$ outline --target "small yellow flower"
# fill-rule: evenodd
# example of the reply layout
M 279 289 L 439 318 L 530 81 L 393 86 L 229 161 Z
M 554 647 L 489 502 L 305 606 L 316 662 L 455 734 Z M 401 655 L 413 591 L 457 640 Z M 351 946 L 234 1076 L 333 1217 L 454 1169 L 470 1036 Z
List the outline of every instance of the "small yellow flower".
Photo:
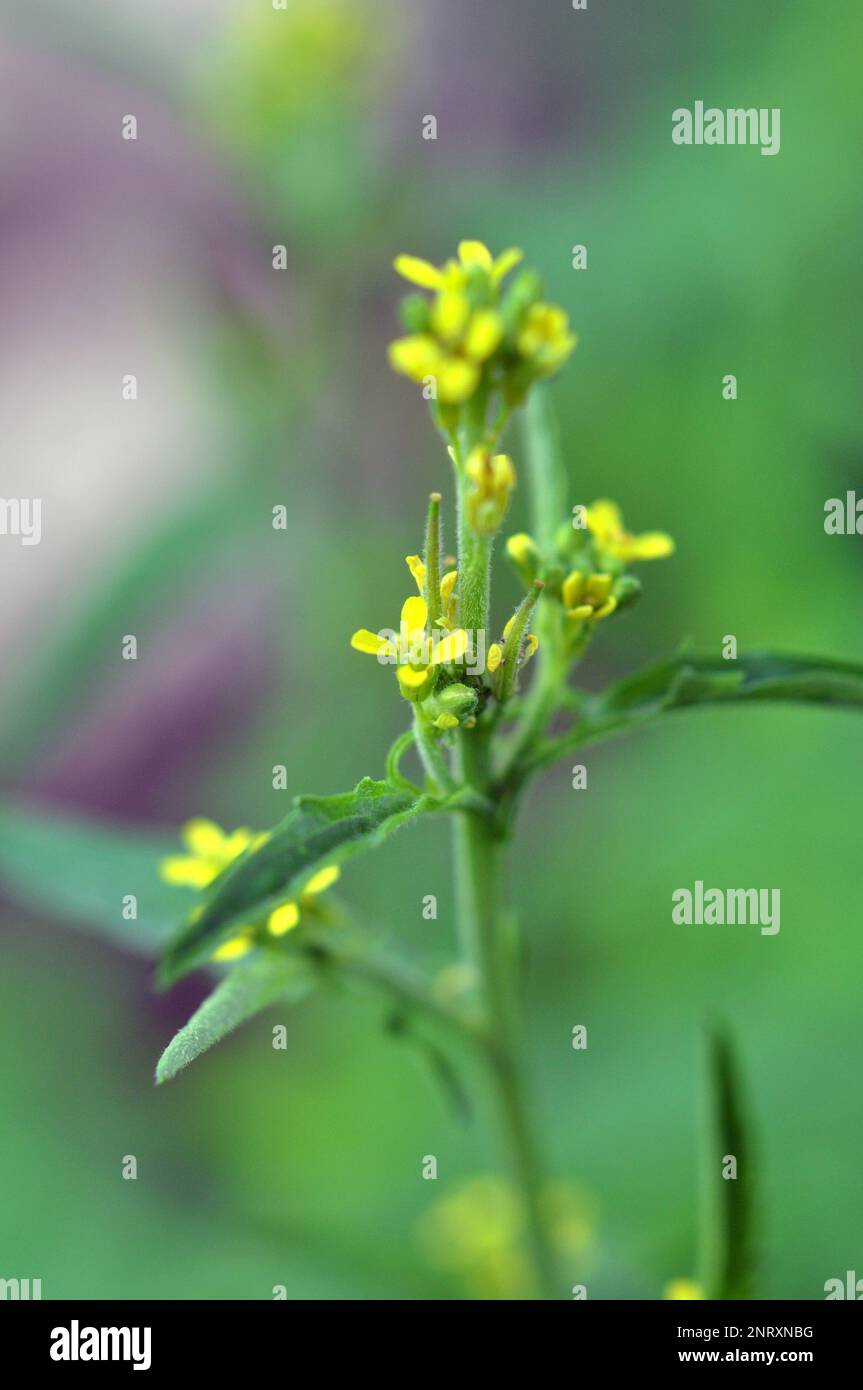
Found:
M 562 601 L 568 617 L 577 622 L 586 621 L 597 622 L 609 616 L 617 608 L 617 599 L 611 594 L 612 578 L 609 574 L 592 574 L 587 577 L 577 571 L 573 571 L 565 580 L 562 587 Z
M 389 358 L 393 369 L 419 383 L 434 377 L 438 400 L 444 405 L 459 405 L 469 399 L 478 388 L 484 364 L 496 353 L 504 334 L 504 323 L 496 307 L 501 279 L 520 261 L 522 253 L 513 247 L 495 260 L 482 242 L 464 241 L 459 245 L 459 260 L 449 260 L 441 269 L 415 256 L 399 255 L 394 262 L 396 270 L 413 284 L 436 293 L 425 331 L 412 333 L 389 344 Z M 484 281 L 490 302 L 475 303 L 468 290 L 476 273 Z
M 498 1177 L 485 1176 L 468 1179 L 432 1206 L 419 1223 L 419 1236 L 428 1259 L 438 1267 L 459 1276 L 475 1299 L 527 1299 L 534 1293 L 533 1275 L 527 1253 L 527 1220 L 522 1199 L 511 1183 Z M 583 1257 L 592 1240 L 592 1225 L 581 1196 L 565 1184 L 549 1183 L 541 1194 L 542 1214 L 550 1240 L 560 1255 L 568 1260 Z
M 228 834 L 212 821 L 195 818 L 181 829 L 181 838 L 189 851 L 187 855 L 166 857 L 159 866 L 161 878 L 172 884 L 202 889 L 210 886 L 248 849 L 256 850 L 269 839 L 269 831 L 258 834 L 244 828 Z M 287 901 L 268 914 L 265 925 L 270 934 L 279 937 L 299 923 L 302 909 L 312 907 L 316 897 L 338 879 L 340 872 L 338 865 L 329 865 L 317 871 L 302 888 L 296 900 Z M 218 948 L 211 958 L 221 962 L 237 960 L 249 953 L 257 943 L 259 936 L 258 923 L 240 926 L 236 934 Z M 192 919 L 200 914 L 201 907 L 189 914 Z
M 509 537 L 506 542 L 506 551 L 509 558 L 523 580 L 528 586 L 532 584 L 538 573 L 540 564 L 540 557 L 538 549 L 531 536 L 526 533 L 518 533 Z
M 252 831 L 245 828 L 238 829 L 228 835 L 213 822 L 199 817 L 190 821 L 181 829 L 181 838 L 188 852 L 184 855 L 170 856 L 162 860 L 159 869 L 161 877 L 170 884 L 201 889 L 208 886 L 237 858 L 251 845 L 255 837 Z
M 267 920 L 267 931 L 274 936 L 281 936 L 299 924 L 302 911 L 314 906 L 314 900 L 339 879 L 341 870 L 338 865 L 333 864 L 324 867 L 316 872 L 305 884 L 296 900 L 289 900 L 271 912 Z
M 544 303 L 536 303 L 529 308 L 519 332 L 517 341 L 518 351 L 539 375 L 549 375 L 557 371 L 576 347 L 577 337 L 570 329 L 568 317 L 562 308 Z
M 664 1292 L 664 1300 L 705 1300 L 705 1293 L 701 1285 L 694 1281 L 686 1278 L 679 1278 L 667 1283 Z
M 403 697 L 419 701 L 429 690 L 436 667 L 461 661 L 467 649 L 469 635 L 462 629 L 448 630 L 454 614 L 454 587 L 458 572 L 451 571 L 444 575 L 440 585 L 440 596 L 444 616 L 442 629 L 430 634 L 427 630 L 428 620 L 428 606 L 422 596 L 425 578 L 424 566 L 418 556 L 410 556 L 405 559 L 419 589 L 419 596 L 409 597 L 402 606 L 399 633 L 387 629 L 377 633 L 361 628 L 351 637 L 351 645 L 355 650 L 376 656 L 383 664 L 396 664 L 396 673 Z
M 591 504 L 587 511 L 587 526 L 601 551 L 624 563 L 664 558 L 672 554 L 675 548 L 673 539 L 664 532 L 650 532 L 634 535 L 625 530 L 621 511 L 613 501 L 602 499 Z
M 410 282 L 422 288 L 430 290 L 460 289 L 466 285 L 471 267 L 478 267 L 488 273 L 492 283 L 497 284 L 523 259 L 523 252 L 517 248 L 510 248 L 494 259 L 488 248 L 480 241 L 463 240 L 459 245 L 459 261 L 449 260 L 441 269 L 418 257 L 404 254 L 397 256 L 394 263 L 396 271 Z
M 510 456 L 503 454 L 492 455 L 489 449 L 477 445 L 469 454 L 465 466 L 467 475 L 472 485 L 468 493 L 466 507 L 468 523 L 475 532 L 488 534 L 496 531 L 502 522 L 509 504 L 510 495 L 516 485 L 516 473 Z

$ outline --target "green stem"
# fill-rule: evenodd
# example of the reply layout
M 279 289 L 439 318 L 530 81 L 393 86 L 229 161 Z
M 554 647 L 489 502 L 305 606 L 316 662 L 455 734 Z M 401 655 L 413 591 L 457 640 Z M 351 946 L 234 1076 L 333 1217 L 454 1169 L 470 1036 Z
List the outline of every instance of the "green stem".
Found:
M 425 770 L 435 789 L 448 795 L 454 793 L 457 788 L 444 756 L 419 707 L 414 706 L 414 735 L 418 751 Z
M 512 1170 L 524 1205 L 538 1296 L 547 1300 L 559 1297 L 558 1277 L 542 1211 L 543 1175 L 529 1112 L 521 1063 L 513 983 L 511 942 L 502 934 L 500 907 L 503 847 L 490 816 L 471 811 L 455 818 L 455 856 L 458 915 L 464 955 L 477 972 L 486 1027 L 493 1048 L 491 1069 L 501 1121 L 508 1145 Z M 477 728 L 460 735 L 460 764 L 465 783 L 481 793 L 487 789 L 489 771 L 486 735 Z

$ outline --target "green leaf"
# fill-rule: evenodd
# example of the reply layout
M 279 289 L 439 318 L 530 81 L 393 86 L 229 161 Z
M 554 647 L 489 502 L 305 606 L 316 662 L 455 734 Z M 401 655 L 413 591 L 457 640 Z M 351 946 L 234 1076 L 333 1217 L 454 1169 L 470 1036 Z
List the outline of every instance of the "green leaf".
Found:
M 685 653 L 615 685 L 599 699 L 599 710 L 607 715 L 620 712 L 643 717 L 694 704 L 749 700 L 783 700 L 835 704 L 850 707 L 863 706 L 863 664 L 826 658 L 766 653 L 745 654 L 734 660 Z
M 138 834 L 70 816 L 7 806 L 0 808 L 0 883 L 6 895 L 32 909 L 131 949 L 157 955 L 174 930 L 184 899 L 191 905 L 194 895 L 162 882 L 157 873 L 160 859 L 177 851 L 174 834 Z M 137 899 L 137 919 L 127 921 L 123 916 L 123 899 L 131 894 Z
M 723 705 L 760 702 L 790 702 L 859 709 L 863 706 L 863 663 L 828 658 L 769 653 L 746 653 L 733 661 L 685 652 L 628 678 L 583 701 L 581 716 L 569 733 L 541 744 L 528 764 L 531 769 L 545 766 L 569 750 L 652 721 L 668 712 L 700 705 Z
M 708 1112 L 704 1132 L 704 1172 L 701 1239 L 701 1281 L 708 1299 L 738 1300 L 750 1297 L 753 1259 L 752 1238 L 752 1180 L 753 1160 L 745 1119 L 737 1064 L 730 1039 L 724 1031 L 714 1027 L 708 1032 Z M 721 1176 L 728 1156 L 736 1158 L 737 1174 L 735 1178 Z
M 171 1079 L 196 1058 L 244 1022 L 279 1000 L 296 1001 L 310 992 L 317 984 L 317 973 L 313 965 L 298 954 L 280 955 L 271 952 L 258 954 L 249 964 L 235 966 L 200 1006 L 185 1026 L 179 1030 L 161 1056 L 156 1069 L 156 1080 L 160 1083 Z
M 211 956 L 216 947 L 241 924 L 263 916 L 294 895 L 318 867 L 340 862 L 359 852 L 376 847 L 400 825 L 428 808 L 428 800 L 366 777 L 351 793 L 326 797 L 302 796 L 264 844 L 246 854 L 218 881 L 201 914 L 180 933 L 162 962 L 161 977 L 164 983 L 172 983 Z

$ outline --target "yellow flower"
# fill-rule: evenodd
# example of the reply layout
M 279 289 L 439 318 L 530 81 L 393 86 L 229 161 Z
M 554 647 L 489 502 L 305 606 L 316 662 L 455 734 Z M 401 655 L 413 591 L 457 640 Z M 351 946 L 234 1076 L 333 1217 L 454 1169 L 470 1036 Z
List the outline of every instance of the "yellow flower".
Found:
M 506 551 L 508 556 L 521 577 L 528 586 L 532 584 L 538 573 L 540 561 L 539 552 L 535 543 L 530 535 L 526 533 L 518 533 L 509 537 L 506 542 Z
M 389 344 L 389 358 L 393 369 L 419 383 L 434 377 L 438 401 L 447 405 L 458 405 L 469 399 L 477 389 L 484 364 L 496 353 L 504 334 L 503 319 L 495 306 L 501 280 L 520 261 L 522 253 L 513 247 L 495 260 L 482 242 L 464 241 L 459 244 L 459 260 L 449 260 L 441 269 L 415 256 L 401 255 L 393 262 L 397 271 L 412 283 L 436 293 L 425 330 L 410 334 Z M 475 303 L 468 291 L 473 277 L 484 281 L 489 302 Z
M 454 587 L 458 572 L 449 571 L 440 582 L 440 595 L 443 614 L 441 629 L 430 634 L 427 630 L 428 608 L 423 593 L 425 570 L 419 556 L 410 556 L 405 559 L 419 589 L 419 596 L 411 596 L 403 604 L 399 631 L 383 630 L 377 633 L 361 628 L 351 637 L 351 645 L 355 650 L 376 656 L 382 664 L 395 664 L 401 692 L 406 699 L 419 700 L 430 690 L 436 668 L 442 665 L 459 662 L 467 651 L 468 635 L 463 629 L 450 630 L 454 612 Z
M 466 462 L 466 473 L 472 485 L 468 493 L 466 507 L 468 521 L 472 529 L 479 533 L 493 533 L 501 524 L 509 504 L 510 494 L 516 486 L 516 474 L 511 458 L 504 454 L 492 455 L 489 449 L 477 445 L 470 453 Z
M 188 851 L 185 855 L 171 856 L 163 859 L 159 867 L 161 877 L 170 884 L 201 889 L 208 886 L 238 857 L 251 845 L 256 836 L 251 830 L 243 828 L 236 830 L 229 835 L 213 822 L 199 817 L 190 821 L 181 829 L 181 838 Z
M 705 1293 L 701 1285 L 692 1280 L 684 1278 L 678 1278 L 667 1284 L 664 1291 L 664 1299 L 669 1300 L 705 1300 Z
M 577 345 L 577 337 L 570 329 L 568 317 L 562 308 L 540 302 L 529 307 L 517 339 L 518 351 L 541 376 L 555 373 Z
M 506 643 L 517 615 L 513 614 L 504 626 L 502 642 L 490 644 L 486 659 L 486 670 L 493 675 L 501 665 L 505 657 Z M 539 648 L 539 638 L 533 633 L 529 633 L 524 639 L 522 651 L 519 660 L 519 670 L 523 670 Z
M 587 577 L 577 571 L 573 571 L 565 580 L 562 587 L 562 601 L 568 617 L 575 621 L 586 621 L 597 622 L 605 618 L 615 611 L 617 604 L 616 598 L 611 594 L 612 576 L 607 574 L 592 574 Z
M 463 288 L 468 279 L 468 273 L 473 266 L 487 272 L 493 284 L 499 284 L 509 271 L 523 259 L 523 252 L 517 248 L 509 248 L 495 259 L 487 247 L 480 241 L 464 240 L 459 244 L 457 261 L 451 259 L 443 267 L 439 268 L 420 258 L 405 254 L 397 256 L 394 263 L 396 271 L 410 282 L 424 289 L 437 290 Z
M 486 1176 L 469 1179 L 432 1206 L 419 1223 L 419 1237 L 429 1260 L 440 1268 L 460 1276 L 475 1299 L 527 1299 L 534 1293 L 532 1270 L 526 1253 L 527 1223 L 522 1199 L 511 1183 L 498 1177 Z M 542 1212 L 548 1235 L 559 1254 L 571 1262 L 574 1256 L 582 1258 L 591 1241 L 592 1229 L 581 1196 L 562 1183 L 550 1183 L 541 1194 Z
M 202 889 L 210 886 L 247 849 L 257 849 L 269 839 L 269 831 L 258 834 L 244 828 L 228 834 L 212 821 L 195 818 L 181 829 L 181 838 L 189 851 L 187 855 L 166 857 L 159 866 L 161 878 L 172 884 Z M 302 909 L 312 907 L 316 897 L 338 879 L 340 872 L 338 865 L 329 865 L 317 871 L 305 884 L 295 900 L 288 900 L 269 914 L 264 925 L 270 934 L 279 937 L 299 923 Z M 242 925 L 236 934 L 217 949 L 211 958 L 221 962 L 237 960 L 253 949 L 259 937 L 259 924 Z M 192 918 L 201 913 L 199 908 L 191 914 Z
M 587 511 L 587 525 L 601 551 L 624 563 L 663 558 L 674 553 L 674 540 L 664 532 L 650 532 L 634 535 L 625 530 L 621 511 L 613 501 L 602 499 L 591 504 Z
M 272 911 L 267 918 L 267 931 L 274 936 L 281 936 L 298 925 L 300 921 L 302 910 L 313 907 L 315 898 L 337 881 L 341 872 L 338 865 L 333 864 L 324 867 L 316 872 L 306 883 L 299 894 L 297 900 L 289 900 Z

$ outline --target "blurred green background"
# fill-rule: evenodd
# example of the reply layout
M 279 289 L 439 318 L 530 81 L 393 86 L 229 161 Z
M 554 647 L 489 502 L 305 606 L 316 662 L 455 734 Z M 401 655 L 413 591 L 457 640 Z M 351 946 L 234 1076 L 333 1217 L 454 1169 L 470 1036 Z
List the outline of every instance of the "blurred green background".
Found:
M 673 649 L 683 636 L 714 652 L 722 643 L 861 657 L 859 545 L 823 532 L 824 500 L 863 485 L 855 301 L 860 293 L 861 8 L 850 0 L 590 5 L 484 0 L 315 1 L 275 12 L 268 0 L 77 6 L 2 4 L 4 210 L 0 227 L 7 332 L 0 356 L 0 403 L 10 428 L 2 494 L 44 498 L 41 546 L 2 545 L 0 745 L 5 805 L 85 817 L 165 840 L 191 814 L 264 828 L 286 813 L 291 793 L 340 791 L 381 768 L 406 715 L 391 680 L 348 648 L 354 628 L 388 625 L 406 591 L 403 556 L 419 548 L 426 493 L 449 487 L 448 464 L 414 390 L 385 366 L 399 290 L 390 263 L 400 250 L 442 261 L 462 236 L 523 248 L 579 331 L 579 350 L 554 388 L 575 503 L 614 496 L 636 530 L 667 528 L 679 543 L 675 560 L 644 570 L 645 600 L 602 631 L 583 673 L 592 689 Z M 588 752 L 589 790 L 575 794 L 565 765 L 535 786 L 520 828 L 512 893 L 529 945 L 529 1058 L 551 1170 L 583 1192 L 594 1235 L 579 1269 L 592 1298 L 652 1298 L 695 1265 L 701 1029 L 709 1017 L 727 1020 L 741 1057 L 757 1151 L 759 1296 L 808 1299 L 861 1262 L 860 724 L 853 714 L 762 708 L 681 714 L 650 733 Z M 146 962 L 67 927 L 45 862 L 43 892 L 10 893 L 2 911 L 0 1277 L 42 1278 L 44 1298 L 267 1298 L 282 1283 L 291 1298 L 461 1298 L 459 1280 L 427 1264 L 416 1240 L 422 1212 L 466 1177 L 499 1171 L 498 1145 L 484 1099 L 468 1127 L 453 1118 L 409 1051 L 387 1036 L 375 1003 L 321 995 L 259 1018 L 168 1086 L 152 1087 L 154 1060 L 206 990 L 201 976 L 159 997 Z M 416 828 L 346 870 L 340 890 L 362 921 L 424 969 L 444 966 L 455 948 L 446 828 Z M 781 934 L 671 927 L 670 892 L 700 877 L 706 884 L 781 888 Z M 781 108 L 782 149 L 674 147 L 670 112 L 695 102 Z M 502 622 L 518 590 L 501 565 L 495 594 Z M 124 633 L 139 636 L 138 664 L 119 660 Z M 271 790 L 273 764 L 288 766 L 290 792 Z M 97 900 L 103 881 L 99 859 L 83 866 Z M 421 1180 L 421 1157 L 438 1156 L 438 1183 Z M 574 1024 L 589 1026 L 588 1051 L 570 1050 Z M 120 399 L 126 372 L 139 375 L 138 401 Z M 139 1181 L 121 1180 L 123 1155 L 138 1156 Z M 438 894 L 438 921 L 422 920 L 424 894 Z M 138 117 L 137 142 L 119 138 L 126 113 Z M 288 1026 L 287 1051 L 269 1045 L 276 1022 Z M 571 269 L 573 245 L 588 246 L 588 269 Z M 721 399 L 727 372 L 738 376 L 739 400 Z M 437 115 L 438 140 L 420 138 L 424 115 Z M 288 507 L 288 530 L 270 526 L 276 504 Z M 521 495 L 507 529 L 527 523 Z

